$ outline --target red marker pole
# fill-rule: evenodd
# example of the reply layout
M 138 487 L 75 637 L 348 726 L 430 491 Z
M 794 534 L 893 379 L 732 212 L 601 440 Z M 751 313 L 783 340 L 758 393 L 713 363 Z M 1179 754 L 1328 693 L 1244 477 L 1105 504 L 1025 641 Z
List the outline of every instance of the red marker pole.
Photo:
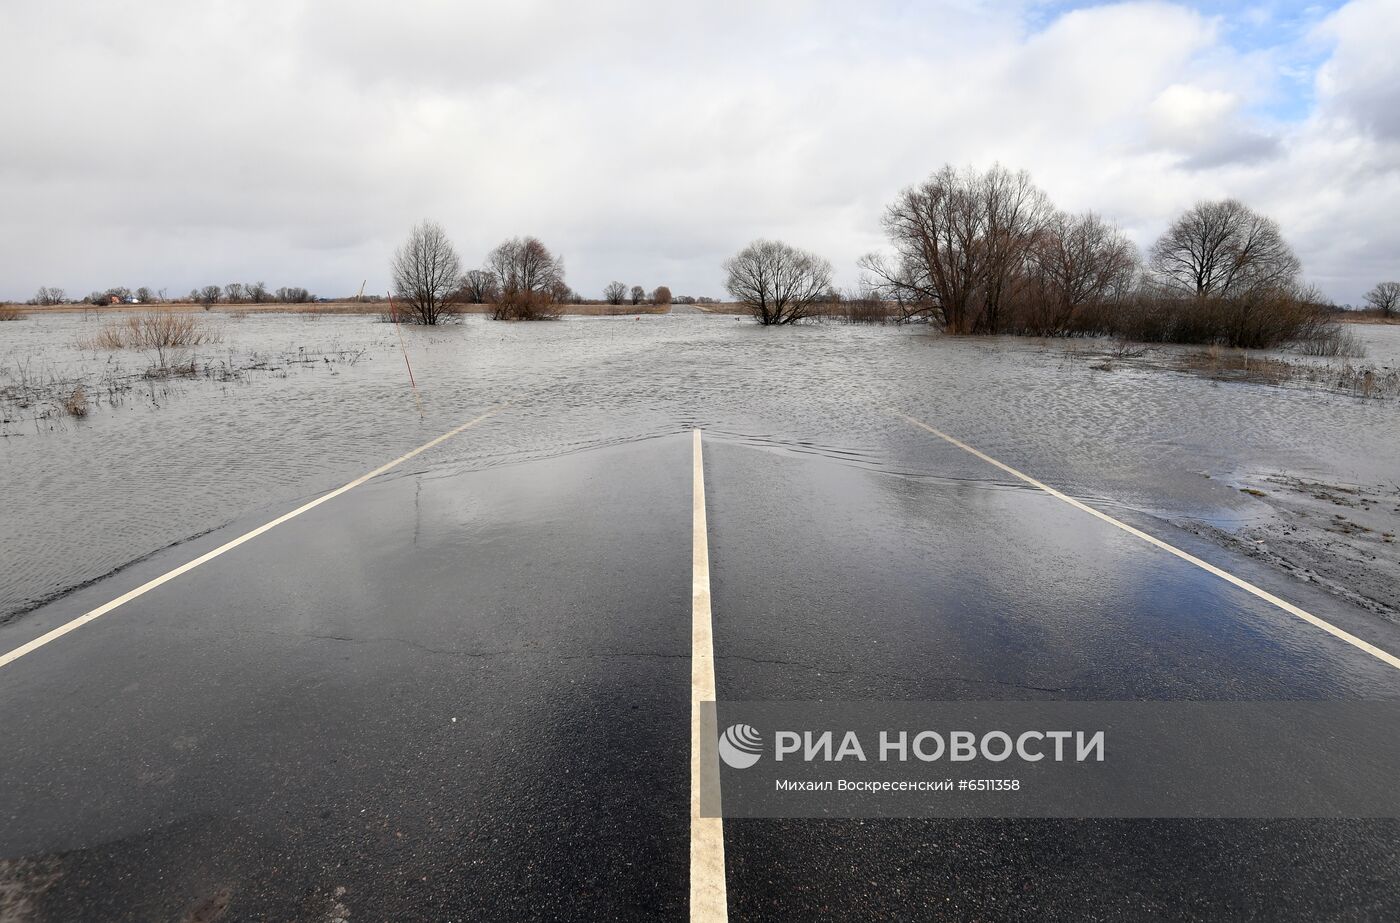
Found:
M 391 293 L 389 293 L 388 300 L 391 316 L 401 348 L 410 381 L 411 388 L 415 397 L 415 401 L 420 417 L 420 422 L 424 417 L 422 401 L 418 391 L 402 335 Z

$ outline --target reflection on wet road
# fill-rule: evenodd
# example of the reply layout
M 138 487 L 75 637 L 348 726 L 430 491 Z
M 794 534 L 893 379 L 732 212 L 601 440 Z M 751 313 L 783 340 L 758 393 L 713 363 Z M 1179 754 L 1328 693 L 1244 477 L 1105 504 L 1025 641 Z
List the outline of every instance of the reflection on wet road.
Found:
M 324 398 L 327 381 L 290 378 L 221 412 L 200 399 L 120 420 L 185 459 L 163 428 L 173 422 L 248 445 L 248 467 L 229 444 L 230 492 L 199 507 L 228 524 L 147 556 L 0 625 L 3 655 L 499 404 L 511 407 L 348 492 L 315 506 L 0 669 L 0 897 L 18 919 L 652 919 L 684 916 L 692 893 L 690 730 L 695 649 L 693 428 L 701 427 L 716 695 L 730 700 L 1400 698 L 1400 671 L 1228 582 L 1022 482 L 889 412 L 908 413 L 1390 652 L 1400 651 L 1400 628 L 1135 510 L 1222 501 L 1161 447 L 1234 426 L 1231 460 L 1263 457 L 1277 447 L 1237 419 L 1190 418 L 1150 381 L 1126 411 L 1041 357 L 939 353 L 958 368 L 930 364 L 927 342 L 906 332 L 814 329 L 780 340 L 722 317 L 663 318 L 444 331 L 417 345 L 430 420 L 420 428 L 410 397 L 377 370 Z M 1400 823 L 1385 821 L 729 821 L 722 826 L 727 906 L 735 919 L 868 919 L 1393 917 L 1400 912 Z M 141 540 L 186 538 L 198 517 L 179 514 L 74 557 L 106 569 Z M 115 525 L 122 504 L 67 472 L 53 476 Z M 35 501 L 6 488 L 44 546 L 67 547 Z M 1359 409 L 1311 413 L 1299 396 L 1289 425 L 1321 431 Z M 32 562 L 7 582 L 11 600 L 38 599 Z M 169 500 L 196 493 L 199 479 L 173 474 Z M 236 418 L 269 411 L 279 427 Z M 1363 441 L 1387 439 L 1353 420 Z

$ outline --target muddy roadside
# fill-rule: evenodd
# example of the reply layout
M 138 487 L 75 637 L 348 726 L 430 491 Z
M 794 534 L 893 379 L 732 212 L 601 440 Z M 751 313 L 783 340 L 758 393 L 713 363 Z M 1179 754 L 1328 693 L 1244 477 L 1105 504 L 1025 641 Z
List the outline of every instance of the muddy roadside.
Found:
M 1394 622 L 1400 620 L 1400 469 L 1393 481 L 1360 484 L 1322 476 L 1304 476 L 1294 472 L 1260 470 L 1212 476 L 1249 496 L 1253 514 L 1228 523 L 1169 515 L 1172 524 L 1276 567 Z M 1400 369 L 1387 359 L 1367 361 L 1364 357 L 1308 357 L 1286 353 L 1113 343 L 1069 346 L 1066 354 L 1102 373 L 1130 370 L 1182 375 L 1263 388 L 1298 388 L 1334 395 L 1336 400 L 1366 402 L 1400 410 Z
M 1231 485 L 1251 497 L 1259 512 L 1232 529 L 1196 519 L 1173 518 L 1174 525 L 1279 568 L 1298 579 L 1316 585 L 1386 619 L 1400 624 L 1400 486 L 1395 483 L 1366 485 L 1331 483 L 1284 473 L 1265 473 L 1230 478 Z

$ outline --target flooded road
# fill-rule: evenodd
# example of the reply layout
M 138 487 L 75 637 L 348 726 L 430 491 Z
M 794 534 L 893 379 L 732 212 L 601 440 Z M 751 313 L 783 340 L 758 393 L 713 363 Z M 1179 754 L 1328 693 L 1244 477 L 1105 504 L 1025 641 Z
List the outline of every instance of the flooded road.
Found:
M 101 325 L 78 315 L 49 315 L 0 327 L 0 381 L 87 379 L 94 406 L 87 418 L 30 419 L 32 411 L 8 406 L 0 448 L 0 504 L 7 526 L 0 538 L 0 621 L 152 552 L 260 508 L 271 509 L 336 485 L 460 422 L 464 407 L 509 401 L 512 419 L 493 426 L 493 437 L 445 446 L 442 465 L 489 467 L 669 434 L 695 426 L 772 451 L 807 453 L 912 476 L 945 476 L 915 454 L 890 452 L 890 434 L 905 427 L 889 410 L 914 415 L 1073 494 L 1170 518 L 1184 515 L 1233 528 L 1267 514 L 1238 489 L 1242 478 L 1282 473 L 1329 482 L 1399 488 L 1393 459 L 1400 456 L 1396 403 L 1124 368 L 1107 373 L 1066 356 L 1063 342 L 947 340 L 914 328 L 815 326 L 769 331 L 724 315 L 575 318 L 521 327 L 472 317 L 456 328 L 403 330 L 424 397 L 425 418 L 419 421 L 392 326 L 365 317 L 281 315 L 207 317 L 221 342 L 193 350 L 200 369 L 236 373 L 150 382 L 138 376 L 154 359 L 140 352 L 91 352 L 76 345 Z M 1400 328 L 1362 327 L 1371 363 L 1400 367 Z M 114 370 L 137 376 L 133 388 L 101 398 Z
M 266 366 L 233 379 L 173 381 L 170 393 L 94 409 L 87 418 L 6 424 L 2 654 L 496 407 L 494 415 L 377 478 L 298 516 L 0 669 L 0 890 L 34 919 L 677 918 L 687 907 L 692 428 L 705 430 L 716 688 L 727 699 L 1400 699 L 1400 672 L 1233 586 L 1031 488 L 896 416 L 907 413 L 1396 653 L 1398 626 L 1282 569 L 1172 526 L 1178 516 L 1221 522 L 1255 515 L 1259 500 L 1231 483 L 1239 473 L 1288 471 L 1327 481 L 1383 485 L 1400 450 L 1395 404 L 1156 372 L 1096 370 L 1054 344 L 945 340 L 912 328 L 810 327 L 769 331 L 719 315 L 601 319 L 404 331 L 426 409 L 420 421 L 391 328 L 356 318 L 226 320 L 221 346 L 235 369 L 256 353 Z M 739 919 L 1276 917 L 1308 907 L 1324 916 L 1385 917 L 1400 912 L 1400 825 L 1389 821 L 726 821 L 729 910 Z M 7 325 L 0 362 L 80 335 L 80 318 L 70 334 Z M 59 344 L 43 354 L 56 366 L 106 360 Z M 1373 361 L 1400 343 L 1374 331 Z

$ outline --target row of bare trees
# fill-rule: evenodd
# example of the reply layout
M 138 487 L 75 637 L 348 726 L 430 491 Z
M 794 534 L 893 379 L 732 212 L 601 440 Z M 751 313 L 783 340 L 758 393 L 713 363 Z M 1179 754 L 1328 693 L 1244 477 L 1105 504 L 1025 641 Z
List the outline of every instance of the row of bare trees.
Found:
M 1033 326 L 1046 333 L 1066 331 L 1084 307 L 1121 295 L 1133 286 L 1139 262 L 1135 247 L 1121 232 L 1095 214 L 1071 215 L 1056 211 L 1026 173 L 1013 173 L 998 166 L 984 173 L 945 167 L 921 184 L 906 189 L 887 210 L 883 223 L 894 253 L 868 255 L 861 260 L 866 290 L 857 299 L 890 302 L 902 318 L 929 317 L 951 333 L 1001 332 L 1013 326 Z M 764 324 L 787 324 L 821 312 L 823 305 L 833 301 L 830 264 L 822 258 L 775 241 L 755 241 L 725 264 L 728 291 Z
M 92 292 L 80 302 L 99 306 L 120 303 L 159 303 L 167 300 L 165 289 L 157 291 L 145 286 L 133 290 L 123 286 L 115 286 L 104 290 Z M 67 300 L 63 289 L 43 287 L 39 289 L 31 303 L 38 305 L 65 304 Z
M 868 255 L 860 261 L 868 285 L 881 296 L 896 303 L 905 317 L 928 316 L 952 333 L 991 333 L 1029 324 L 1046 333 L 1063 332 L 1078 312 L 1132 289 L 1140 261 L 1133 243 L 1096 213 L 1072 215 L 1058 211 L 1024 171 L 1014 173 L 998 165 L 984 172 L 946 166 L 920 184 L 906 188 L 888 208 L 882 222 L 894 253 Z
M 641 285 L 634 285 L 629 289 L 623 282 L 613 281 L 606 286 L 603 293 L 603 299 L 607 304 L 617 306 L 628 304 L 635 306 L 648 302 L 658 305 L 670 304 L 672 300 L 671 290 L 665 286 L 658 286 L 649 293 Z
M 65 290 L 61 288 L 44 286 L 39 288 L 34 296 L 27 302 L 32 305 L 49 306 L 67 303 L 67 298 Z
M 407 241 L 396 252 L 391 263 L 394 291 L 405 317 L 413 322 L 434 325 L 459 315 L 464 305 L 489 305 L 494 320 L 538 320 L 558 317 L 561 305 L 581 300 L 566 283 L 564 261 L 533 236 L 510 238 L 489 252 L 482 267 L 463 271 L 460 257 L 441 225 L 424 220 L 413 229 Z M 619 282 L 608 286 L 609 301 L 615 294 L 619 305 L 629 296 L 638 305 L 649 296 L 640 285 L 629 290 Z M 654 303 L 669 304 L 672 297 L 669 288 L 660 285 L 650 295 Z
M 425 220 L 416 226 L 405 243 L 395 253 L 391 265 L 394 290 L 408 319 L 418 323 L 434 325 L 458 315 L 463 304 L 490 304 L 493 318 L 504 320 L 537 320 L 558 317 L 558 305 L 574 300 L 572 292 L 566 284 L 564 262 L 535 237 L 517 237 L 503 242 L 488 254 L 483 268 L 463 272 L 460 256 L 439 224 Z
M 1234 199 L 1198 203 L 1173 222 L 1144 259 L 1124 232 L 1095 213 L 1070 214 L 1057 209 L 1025 172 L 1013 172 L 999 165 L 984 171 L 946 166 L 921 183 L 904 189 L 882 218 L 891 250 L 862 257 L 863 291 L 845 299 L 849 316 L 884 317 L 883 304 L 901 319 L 927 318 L 952 334 L 1025 334 L 1038 335 L 1117 334 L 1137 339 L 1264 346 L 1318 335 L 1325 325 L 1323 298 L 1301 283 L 1301 264 L 1275 222 Z M 759 240 L 725 263 L 728 291 L 763 324 L 788 324 L 829 310 L 842 297 L 831 292 L 831 265 L 820 257 L 776 241 Z M 1384 284 L 1367 297 L 1382 313 L 1400 307 L 1400 285 Z
M 230 283 L 225 286 L 213 285 L 192 289 L 185 301 L 206 306 L 217 304 L 303 303 L 313 301 L 314 297 L 307 289 L 299 287 L 282 287 L 271 293 L 263 282 L 250 283 Z M 144 286 L 133 290 L 119 286 L 91 293 L 81 302 L 98 306 L 117 304 L 160 304 L 170 302 L 165 289 L 157 290 Z M 70 303 L 63 288 L 41 287 L 29 303 L 35 305 L 50 306 Z
M 189 302 L 203 305 L 207 308 L 215 304 L 227 304 L 231 305 L 280 303 L 289 304 L 307 303 L 316 300 L 310 291 L 302 287 L 280 287 L 274 291 L 269 290 L 264 282 L 259 281 L 252 283 L 231 282 L 223 286 L 213 285 L 192 289 L 187 298 Z
M 875 254 L 861 260 L 870 284 L 878 293 L 897 302 L 906 316 L 927 315 L 954 333 L 1020 333 L 1042 335 L 1114 333 L 1139 339 L 1269 346 L 1317 331 L 1322 299 L 1301 283 L 1301 264 L 1275 222 L 1234 199 L 1198 203 L 1176 219 L 1151 249 L 1145 262 L 1123 232 L 1093 213 L 1070 215 L 1056 209 L 1028 175 L 996 166 L 984 172 L 945 167 L 923 183 L 904 190 L 886 212 L 884 223 L 894 256 Z

